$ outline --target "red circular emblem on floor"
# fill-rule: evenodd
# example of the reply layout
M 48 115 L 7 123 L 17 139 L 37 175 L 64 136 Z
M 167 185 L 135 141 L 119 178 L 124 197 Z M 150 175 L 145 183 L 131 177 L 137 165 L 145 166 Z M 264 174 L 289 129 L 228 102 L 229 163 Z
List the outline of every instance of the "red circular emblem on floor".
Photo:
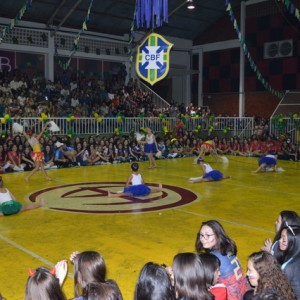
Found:
M 128 196 L 116 197 L 108 197 L 108 191 L 115 193 L 124 189 L 124 182 L 85 182 L 81 183 L 61 185 L 40 190 L 30 195 L 29 200 L 35 203 L 37 199 L 44 198 L 46 207 L 50 209 L 62 211 L 88 213 L 100 214 L 113 213 L 137 213 L 154 211 L 172 208 L 188 204 L 198 199 L 198 197 L 194 192 L 177 186 L 167 185 L 162 185 L 162 191 L 157 193 L 152 193 L 145 197 L 132 197 Z M 152 189 L 157 189 L 159 185 L 151 183 L 146 184 Z

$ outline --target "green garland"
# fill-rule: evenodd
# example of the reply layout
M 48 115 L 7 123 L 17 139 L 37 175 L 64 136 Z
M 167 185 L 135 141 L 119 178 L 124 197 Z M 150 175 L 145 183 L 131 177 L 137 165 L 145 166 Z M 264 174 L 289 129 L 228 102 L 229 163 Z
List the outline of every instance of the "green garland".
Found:
M 250 66 L 255 73 L 257 78 L 262 84 L 266 90 L 267 90 L 274 95 L 279 98 L 283 98 L 284 94 L 285 93 L 276 90 L 272 88 L 270 84 L 268 83 L 259 70 L 257 66 L 253 60 L 247 46 L 245 42 L 245 38 L 242 35 L 239 29 L 238 23 L 234 15 L 230 1 L 231 0 L 225 0 L 226 6 L 226 10 L 228 13 L 233 24 L 233 26 L 238 36 L 240 43 L 245 55 L 248 59 Z
M 66 70 L 70 67 L 71 61 L 71 60 L 77 51 L 78 50 L 78 46 L 80 39 L 82 33 L 87 30 L 87 22 L 89 21 L 91 9 L 92 8 L 93 0 L 90 0 L 89 8 L 88 9 L 87 14 L 83 22 L 81 30 L 78 33 L 73 42 L 73 47 L 70 53 L 68 60 L 64 63 L 59 60 L 57 52 L 56 55 L 57 60 L 58 58 L 58 63 L 60 67 L 64 70 Z
M 6 25 L 0 32 L 0 45 L 4 39 L 5 39 L 6 35 L 10 33 L 22 18 L 26 11 L 30 8 L 32 4 L 32 0 L 27 0 L 25 4 L 22 7 L 14 19 L 11 19 L 10 24 Z

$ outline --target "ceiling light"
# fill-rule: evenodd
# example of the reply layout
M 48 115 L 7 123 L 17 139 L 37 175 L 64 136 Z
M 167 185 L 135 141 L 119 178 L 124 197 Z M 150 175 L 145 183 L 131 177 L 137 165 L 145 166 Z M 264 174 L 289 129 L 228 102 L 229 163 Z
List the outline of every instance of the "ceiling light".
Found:
M 191 10 L 194 9 L 195 9 L 195 4 L 194 6 L 193 0 L 187 0 L 188 3 L 187 8 Z

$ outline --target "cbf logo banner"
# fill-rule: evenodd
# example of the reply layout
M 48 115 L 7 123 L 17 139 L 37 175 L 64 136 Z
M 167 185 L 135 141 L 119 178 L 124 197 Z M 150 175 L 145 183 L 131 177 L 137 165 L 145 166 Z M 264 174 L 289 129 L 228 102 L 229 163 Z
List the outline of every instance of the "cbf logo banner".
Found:
M 173 45 L 164 38 L 156 33 L 153 33 L 148 36 L 138 48 L 136 62 L 136 71 L 139 77 L 148 82 L 152 85 L 166 77 L 169 71 L 170 51 Z

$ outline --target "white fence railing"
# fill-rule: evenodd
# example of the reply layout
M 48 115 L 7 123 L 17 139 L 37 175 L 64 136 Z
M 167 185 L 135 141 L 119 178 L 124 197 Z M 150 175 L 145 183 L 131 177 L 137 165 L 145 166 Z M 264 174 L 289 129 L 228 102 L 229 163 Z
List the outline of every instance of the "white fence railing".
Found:
M 141 81 L 139 81 L 139 85 L 144 89 L 150 92 L 151 92 L 152 98 L 153 103 L 158 107 L 163 109 L 164 110 L 169 108 L 170 106 L 170 104 L 160 96 L 156 93 L 148 86 Z
M 279 137 L 284 136 L 290 138 L 292 143 L 299 144 L 300 142 L 300 118 L 273 116 L 270 120 L 270 130 L 269 128 L 270 133 L 276 137 Z
M 184 123 L 184 131 L 196 131 L 204 137 L 211 135 L 227 134 L 246 137 L 251 136 L 254 132 L 254 118 L 215 118 L 211 117 L 207 118 L 190 118 L 190 117 L 182 119 L 174 118 L 161 118 L 157 117 L 149 118 L 102 118 L 101 120 L 94 118 L 69 118 L 61 118 L 51 117 L 51 121 L 53 121 L 61 128 L 57 135 L 67 135 L 71 133 L 78 135 L 99 135 L 114 134 L 116 129 L 117 129 L 124 134 L 130 134 L 130 132 L 138 132 L 143 128 L 150 127 L 155 133 L 164 132 L 166 128 L 168 132 L 176 132 L 176 128 L 178 128 L 179 122 Z M 19 119 L 12 119 L 11 121 L 1 125 L 3 130 L 12 130 L 12 124 L 15 122 L 22 124 L 25 130 L 30 128 L 39 133 L 44 125 L 39 118 L 21 118 Z

